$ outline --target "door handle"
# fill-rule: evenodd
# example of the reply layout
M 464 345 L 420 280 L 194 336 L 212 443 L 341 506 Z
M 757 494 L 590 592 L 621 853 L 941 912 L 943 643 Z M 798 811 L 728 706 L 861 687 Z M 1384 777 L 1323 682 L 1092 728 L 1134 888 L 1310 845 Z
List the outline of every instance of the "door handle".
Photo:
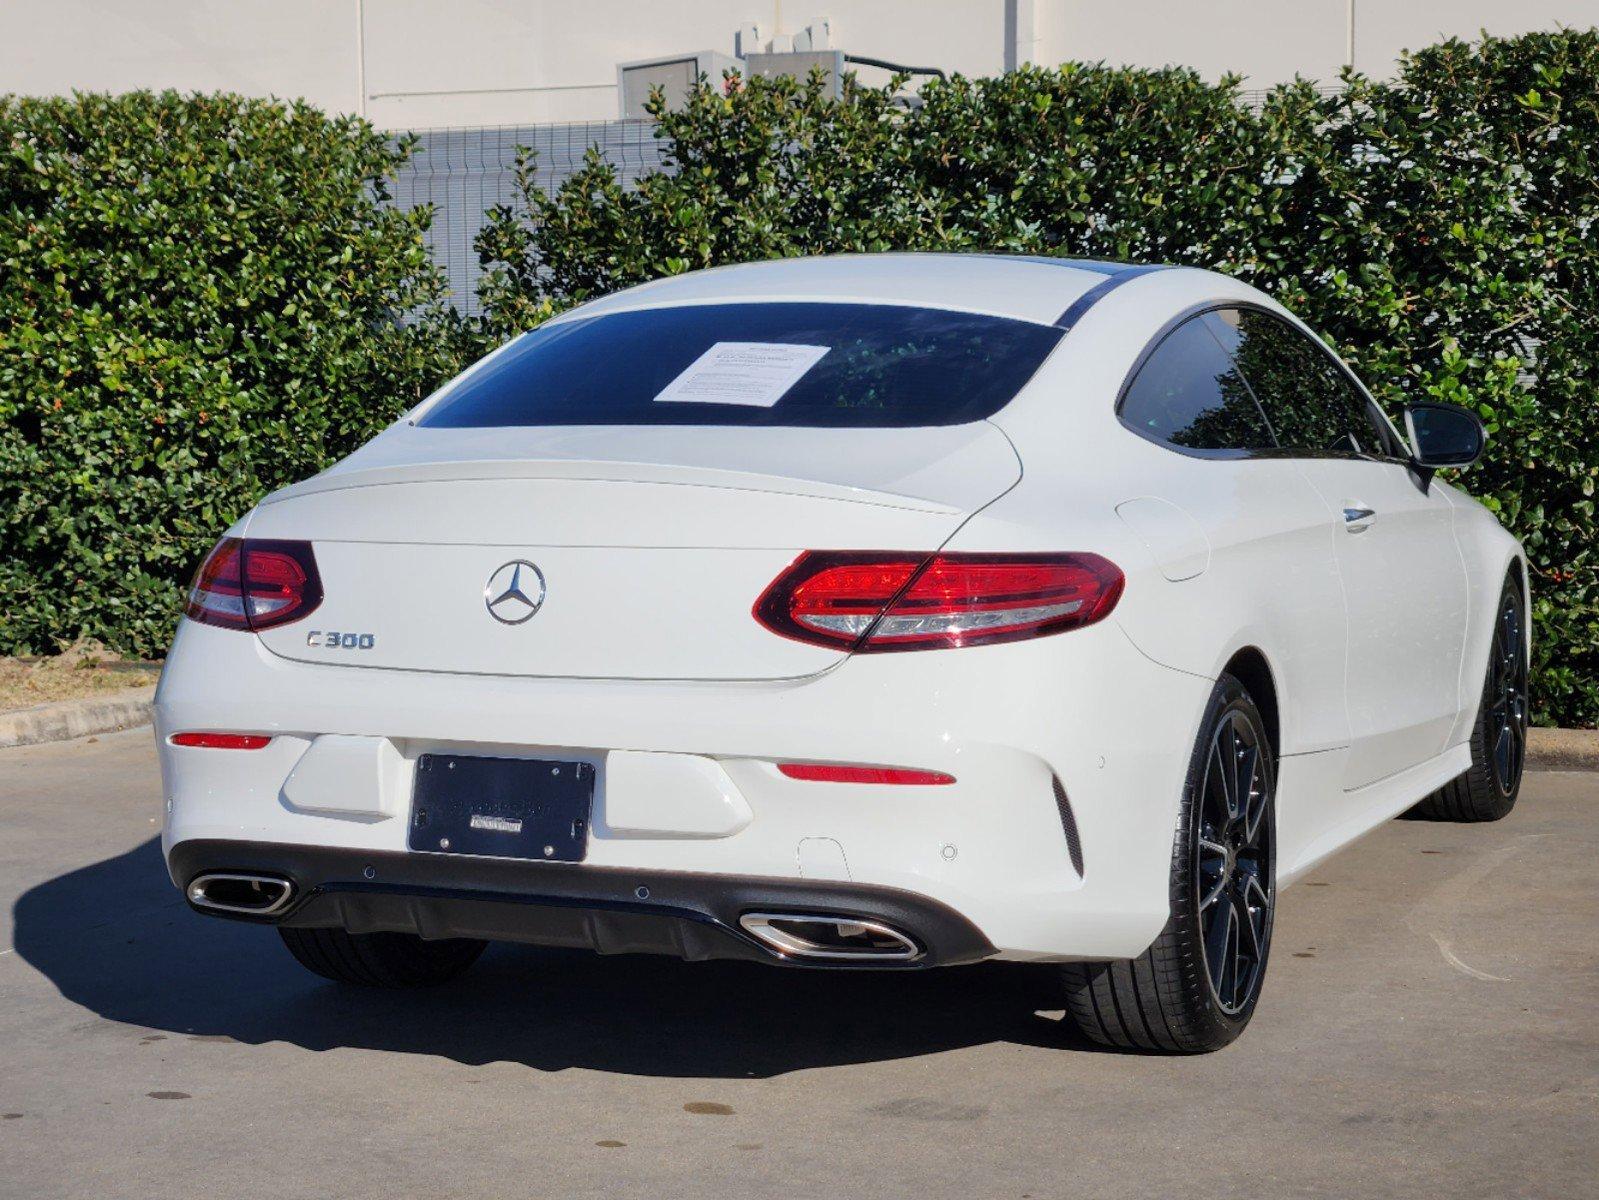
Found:
M 1372 520 L 1375 515 L 1375 510 L 1366 507 L 1346 506 L 1343 510 L 1343 517 L 1347 531 L 1351 533 L 1363 532 L 1370 528 Z

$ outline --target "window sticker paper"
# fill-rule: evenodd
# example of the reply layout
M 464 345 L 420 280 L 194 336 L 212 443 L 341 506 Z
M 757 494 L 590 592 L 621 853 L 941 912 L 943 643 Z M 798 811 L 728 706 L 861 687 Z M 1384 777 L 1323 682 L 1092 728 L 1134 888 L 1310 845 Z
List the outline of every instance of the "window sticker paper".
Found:
M 771 408 L 828 352 L 831 347 L 754 342 L 716 342 L 654 397 L 655 402 L 741 405 Z

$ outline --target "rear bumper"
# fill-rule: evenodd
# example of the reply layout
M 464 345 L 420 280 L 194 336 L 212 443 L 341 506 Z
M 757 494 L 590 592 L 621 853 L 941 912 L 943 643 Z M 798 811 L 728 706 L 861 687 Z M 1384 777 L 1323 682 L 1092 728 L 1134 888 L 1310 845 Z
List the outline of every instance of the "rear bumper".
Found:
M 288 907 L 270 917 L 227 914 L 191 905 L 198 912 L 264 924 L 345 929 L 357 933 L 398 930 L 431 939 L 465 937 L 587 949 L 603 954 L 656 953 L 692 960 L 735 959 L 781 964 L 912 969 L 974 962 L 992 956 L 996 950 L 972 923 L 945 905 L 911 892 L 854 884 L 638 870 L 437 855 L 343 850 L 223 840 L 200 840 L 173 846 L 168 862 L 176 882 L 185 887 L 201 874 L 236 872 L 284 878 L 294 886 Z M 741 929 L 740 917 L 756 911 L 876 920 L 910 936 L 921 952 L 909 961 L 810 961 L 771 950 Z
M 426 673 L 290 662 L 271 654 L 254 637 L 184 621 L 154 704 L 166 802 L 163 841 L 176 882 L 184 883 L 180 846 L 220 842 L 406 857 L 414 765 L 423 754 L 497 755 L 585 762 L 595 769 L 594 813 L 583 870 L 623 881 L 643 873 L 740 879 L 807 888 L 864 887 L 917 897 L 960 915 L 1004 959 L 1084 959 L 1134 957 L 1158 934 L 1167 917 L 1170 846 L 1184 775 L 1210 681 L 1157 665 L 1138 652 L 1113 621 L 1031 642 L 924 653 L 857 657 L 820 676 L 759 682 L 642 682 Z M 958 782 L 935 787 L 814 783 L 784 778 L 772 764 L 781 760 L 877 764 L 945 772 Z M 255 752 L 178 747 L 167 738 L 183 729 L 271 733 L 272 744 Z M 1057 803 L 1058 780 L 1079 836 L 1075 855 Z M 478 869 L 450 855 L 440 879 Z M 439 917 L 412 903 L 411 925 Z M 317 783 L 307 796 L 299 786 L 315 765 Z M 541 873 L 561 868 L 540 861 L 522 869 Z M 350 920 L 364 919 L 341 889 Z

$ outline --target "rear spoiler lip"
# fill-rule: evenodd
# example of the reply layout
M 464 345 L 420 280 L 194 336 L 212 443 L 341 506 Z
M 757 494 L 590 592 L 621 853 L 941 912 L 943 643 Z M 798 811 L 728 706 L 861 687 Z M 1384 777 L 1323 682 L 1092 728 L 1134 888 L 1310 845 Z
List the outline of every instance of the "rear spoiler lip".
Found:
M 356 469 L 334 469 L 273 493 L 260 502 L 264 506 L 314 494 L 369 487 L 460 482 L 478 480 L 535 480 L 596 481 L 713 488 L 782 494 L 899 509 L 944 516 L 957 515 L 966 510 L 957 506 L 876 488 L 855 487 L 793 477 L 706 467 L 622 462 L 520 459 L 421 462 Z
M 714 488 L 867 504 L 943 516 L 973 512 L 1014 485 L 1022 470 L 1015 447 L 994 422 L 983 420 L 954 425 L 890 428 L 750 428 L 646 426 L 588 426 L 433 429 L 396 423 L 351 455 L 313 477 L 271 493 L 261 503 L 274 504 L 308 495 L 360 487 L 497 480 L 598 481 Z

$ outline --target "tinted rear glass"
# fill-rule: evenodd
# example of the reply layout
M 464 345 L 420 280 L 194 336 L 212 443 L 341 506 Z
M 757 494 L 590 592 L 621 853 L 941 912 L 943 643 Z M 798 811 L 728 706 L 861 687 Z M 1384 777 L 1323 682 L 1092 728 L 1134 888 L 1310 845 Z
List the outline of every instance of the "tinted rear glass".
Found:
M 984 315 L 891 305 L 799 303 L 743 303 L 662 308 L 610 314 L 545 326 L 520 338 L 478 374 L 455 385 L 418 423 L 431 428 L 594 424 L 885 427 L 952 425 L 986 418 L 1010 401 L 1054 348 L 1063 331 L 1050 326 Z

